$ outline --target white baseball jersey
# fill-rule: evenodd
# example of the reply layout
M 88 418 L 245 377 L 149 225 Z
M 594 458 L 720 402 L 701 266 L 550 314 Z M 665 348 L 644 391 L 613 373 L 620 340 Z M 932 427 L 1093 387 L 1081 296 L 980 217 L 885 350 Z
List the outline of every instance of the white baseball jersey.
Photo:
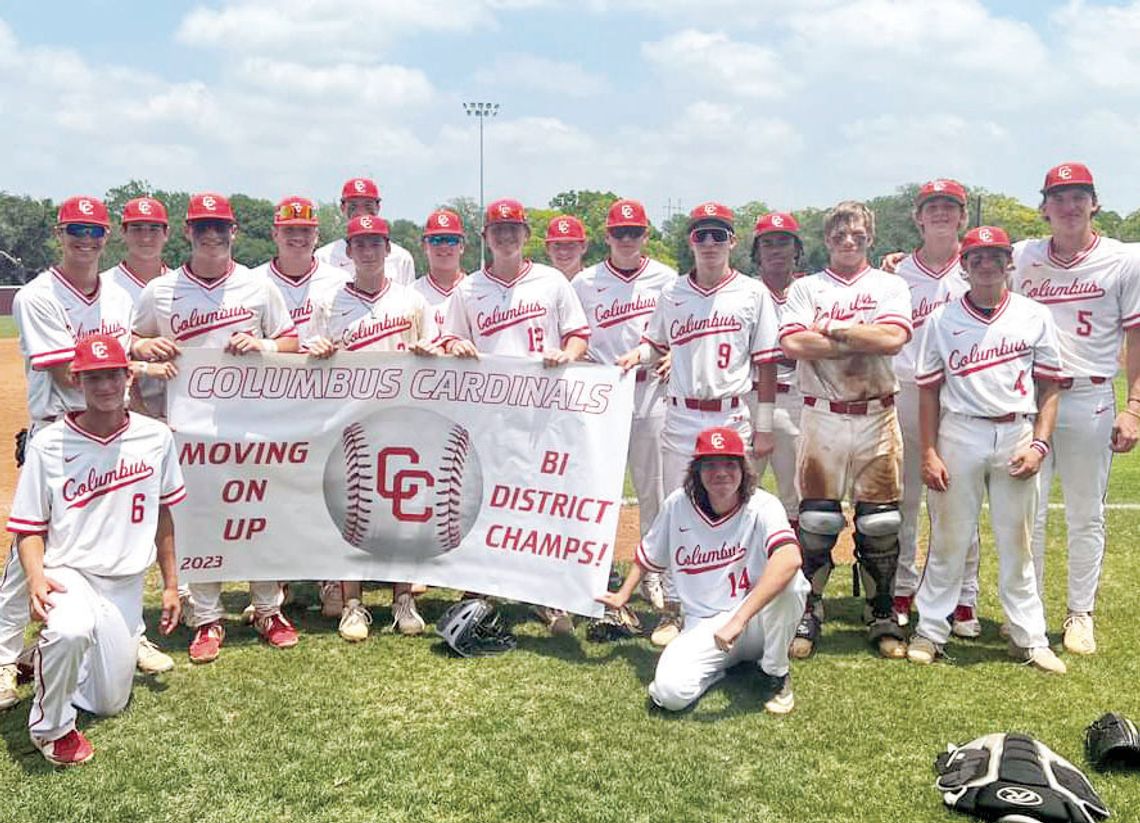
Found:
M 171 430 L 156 420 L 130 412 L 120 429 L 104 438 L 81 429 L 74 413 L 40 431 L 29 443 L 25 465 L 21 471 L 7 526 L 11 533 L 45 535 L 44 568 L 65 567 L 96 575 L 117 577 L 140 574 L 156 559 L 155 538 L 160 505 L 172 505 L 184 499 L 186 493 Z
M 408 250 L 394 242 L 390 241 L 390 250 L 385 260 L 385 275 L 387 279 L 402 285 L 411 285 L 416 279 L 414 258 Z M 355 275 L 355 265 L 348 255 L 346 240 L 341 238 L 316 250 L 315 255 L 318 260 L 346 271 L 350 281 Z
M 467 276 L 456 287 L 444 328 L 444 340 L 463 339 L 473 342 L 480 352 L 513 356 L 539 356 L 545 351 L 561 348 L 572 335 L 588 340 L 590 332 L 581 304 L 564 275 L 554 268 L 526 260 L 520 273 L 512 282 L 504 282 L 485 270 Z
M 594 362 L 612 364 L 621 356 L 637 346 L 645 332 L 663 290 L 677 279 L 677 272 L 664 264 L 644 256 L 637 270 L 627 274 L 615 268 L 609 259 L 583 270 L 570 283 L 583 307 L 591 330 L 587 357 Z
M 350 351 L 403 351 L 419 340 L 433 341 L 440 336 L 430 308 L 422 296 L 411 288 L 385 280 L 382 288 L 374 294 L 363 293 L 351 283 L 346 283 L 335 291 L 326 295 L 317 305 L 313 328 L 314 333 L 324 336 L 341 348 Z
M 264 275 L 274 284 L 281 293 L 300 340 L 304 341 L 314 335 L 311 327 L 317 303 L 326 292 L 331 292 L 348 281 L 350 277 L 342 270 L 313 258 L 311 268 L 300 278 L 295 280 L 282 273 L 276 264 L 275 259 L 253 269 L 254 275 Z
M 796 361 L 783 355 L 782 351 L 777 362 L 777 383 L 785 385 L 796 385 Z M 760 283 L 767 289 L 776 313 L 777 326 L 782 323 L 787 304 L 787 293 L 780 295 L 772 291 L 759 277 L 756 281 Z
M 677 596 L 687 616 L 703 618 L 735 610 L 762 576 L 770 556 L 781 546 L 797 542 L 782 506 L 774 496 L 758 488 L 747 502 L 720 518 L 712 519 L 694 505 L 683 489 L 677 489 L 667 497 L 657 518 L 637 548 L 635 559 L 646 571 L 671 573 Z
M 909 289 L 913 335 L 894 359 L 895 372 L 900 381 L 915 383 L 915 367 L 918 355 L 920 330 L 928 317 L 938 308 L 965 294 L 970 289 L 960 259 L 957 255 L 937 271 L 926 265 L 915 251 L 899 263 L 895 273 L 905 281 Z
M 849 278 L 844 278 L 829 269 L 795 280 L 788 291 L 788 301 L 780 329 L 780 338 L 808 329 L 825 320 L 834 327 L 867 324 L 897 325 L 907 331 L 908 341 L 913 334 L 909 293 L 906 283 L 900 278 L 868 266 Z M 799 363 L 797 371 L 801 391 L 806 395 L 838 401 L 855 401 L 895 394 L 899 390 L 890 355 L 856 355 L 834 360 L 805 360 Z
M 73 359 L 75 343 L 95 333 L 113 335 L 129 351 L 135 309 L 131 295 L 113 282 L 100 276 L 96 290 L 90 295 L 83 294 L 70 283 L 58 269 L 53 268 L 43 272 L 18 290 L 13 301 L 13 313 L 18 327 L 20 350 L 24 357 L 29 412 L 32 420 L 52 419 L 72 410 L 81 410 L 86 407 L 83 392 L 77 388 L 59 386 L 46 369 L 68 363 Z
M 144 376 L 135 377 L 139 395 L 147 412 L 153 416 L 163 416 L 165 408 L 166 381 L 155 377 Z M 146 283 L 123 261 L 115 266 L 101 273 L 100 277 L 114 282 L 129 293 L 136 306 Z M 169 270 L 163 263 L 160 274 L 165 274 Z
M 697 284 L 693 275 L 678 277 L 664 289 L 642 339 L 662 355 L 673 349 L 668 391 L 671 396 L 700 399 L 715 399 L 744 395 L 752 390 L 754 364 L 775 363 L 782 357 L 776 338 L 778 322 L 768 288 L 734 270 L 716 286 L 706 289 Z
M 1124 331 L 1140 326 L 1140 248 L 1097 235 L 1088 247 L 1066 264 L 1052 253 L 1051 238 L 1020 241 L 1014 245 L 1015 270 L 1012 276 L 1012 288 L 1049 308 L 1056 323 L 1065 377 L 1113 377 L 1116 373 Z
M 213 280 L 203 280 L 193 275 L 188 264 L 158 277 L 147 284 L 140 297 L 135 320 L 135 333 L 143 337 L 163 336 L 173 340 L 181 346 L 208 348 L 224 348 L 233 334 L 243 332 L 258 338 L 274 339 L 296 335 L 296 331 L 281 293 L 264 274 L 256 274 L 240 264 L 232 263 L 229 272 Z
M 110 280 L 128 292 L 136 303 L 147 282 L 142 279 L 123 261 L 100 274 L 101 279 Z M 163 263 L 160 274 L 164 274 L 169 270 Z
M 955 413 L 979 417 L 999 417 L 1009 413 L 1034 414 L 1037 410 L 1033 378 L 1060 380 L 1061 362 L 1055 323 L 1046 308 L 1023 296 L 1009 292 L 988 317 L 975 307 L 966 295 L 938 309 L 928 317 L 921 334 L 916 379 L 919 386 L 931 386 L 944 381 L 940 396 L 942 408 Z
M 432 309 L 432 315 L 437 328 L 441 330 L 445 328 L 447 316 L 450 312 L 453 303 L 452 298 L 460 282 L 467 276 L 460 271 L 459 277 L 453 286 L 446 289 L 439 285 L 429 274 L 417 279 L 411 287 L 421 295 Z

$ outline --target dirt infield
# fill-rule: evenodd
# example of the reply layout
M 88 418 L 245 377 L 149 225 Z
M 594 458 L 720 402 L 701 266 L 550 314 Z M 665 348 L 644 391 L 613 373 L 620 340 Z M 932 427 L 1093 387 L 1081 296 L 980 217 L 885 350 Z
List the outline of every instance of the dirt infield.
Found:
M 7 387 L 0 397 L 0 514 L 1 522 L 6 522 L 15 486 L 17 472 L 14 460 L 14 434 L 27 423 L 26 386 L 17 339 L 0 339 L 0 385 Z

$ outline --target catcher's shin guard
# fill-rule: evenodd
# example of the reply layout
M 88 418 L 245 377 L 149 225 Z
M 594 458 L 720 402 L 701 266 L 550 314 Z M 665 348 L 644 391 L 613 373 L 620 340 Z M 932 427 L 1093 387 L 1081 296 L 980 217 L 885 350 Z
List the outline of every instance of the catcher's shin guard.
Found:
M 855 531 L 856 552 L 866 600 L 870 611 L 870 623 L 892 619 L 892 597 L 899 553 L 898 529 L 901 524 L 901 517 L 896 504 L 875 504 L 858 502 L 856 506 Z
M 802 572 L 811 584 L 813 599 L 821 598 L 833 567 L 831 552 L 846 523 L 840 502 L 836 500 L 809 499 L 801 502 L 798 527 L 802 556 Z

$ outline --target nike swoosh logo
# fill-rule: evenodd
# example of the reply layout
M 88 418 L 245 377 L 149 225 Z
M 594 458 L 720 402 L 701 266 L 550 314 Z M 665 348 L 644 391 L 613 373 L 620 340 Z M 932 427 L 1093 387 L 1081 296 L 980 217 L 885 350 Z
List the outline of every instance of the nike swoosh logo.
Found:
M 485 299 L 491 295 L 484 294 L 476 297 L 476 301 L 481 301 Z
M 679 529 L 680 532 L 687 532 L 690 530 L 689 527 L 680 526 Z
M 182 295 L 173 295 L 171 298 L 171 302 L 175 302 L 180 300 L 184 298 L 183 297 Z
M 1094 415 L 1100 415 L 1107 411 L 1108 411 L 1108 407 L 1100 407 L 1094 410 Z
M 679 301 L 673 301 L 673 305 L 676 307 L 679 307 L 685 304 L 683 301 L 677 302 Z
M 598 293 L 602 293 L 606 291 L 608 291 L 609 287 L 598 287 L 597 289 Z
M 70 463 L 79 457 L 78 453 L 77 455 L 65 456 L 64 459 L 64 463 Z
M 951 335 L 955 337 L 965 333 L 966 330 L 962 329 L 958 330 L 954 330 Z

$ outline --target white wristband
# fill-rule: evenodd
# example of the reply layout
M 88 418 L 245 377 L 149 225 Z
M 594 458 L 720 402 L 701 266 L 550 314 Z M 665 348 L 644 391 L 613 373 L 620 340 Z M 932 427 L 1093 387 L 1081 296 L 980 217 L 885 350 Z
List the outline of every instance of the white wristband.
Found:
M 762 433 L 771 433 L 773 430 L 775 402 L 757 402 L 756 407 L 755 416 L 752 422 L 754 431 Z
M 279 349 L 277 342 L 275 340 L 265 339 L 261 339 L 261 346 L 263 352 L 277 352 Z

